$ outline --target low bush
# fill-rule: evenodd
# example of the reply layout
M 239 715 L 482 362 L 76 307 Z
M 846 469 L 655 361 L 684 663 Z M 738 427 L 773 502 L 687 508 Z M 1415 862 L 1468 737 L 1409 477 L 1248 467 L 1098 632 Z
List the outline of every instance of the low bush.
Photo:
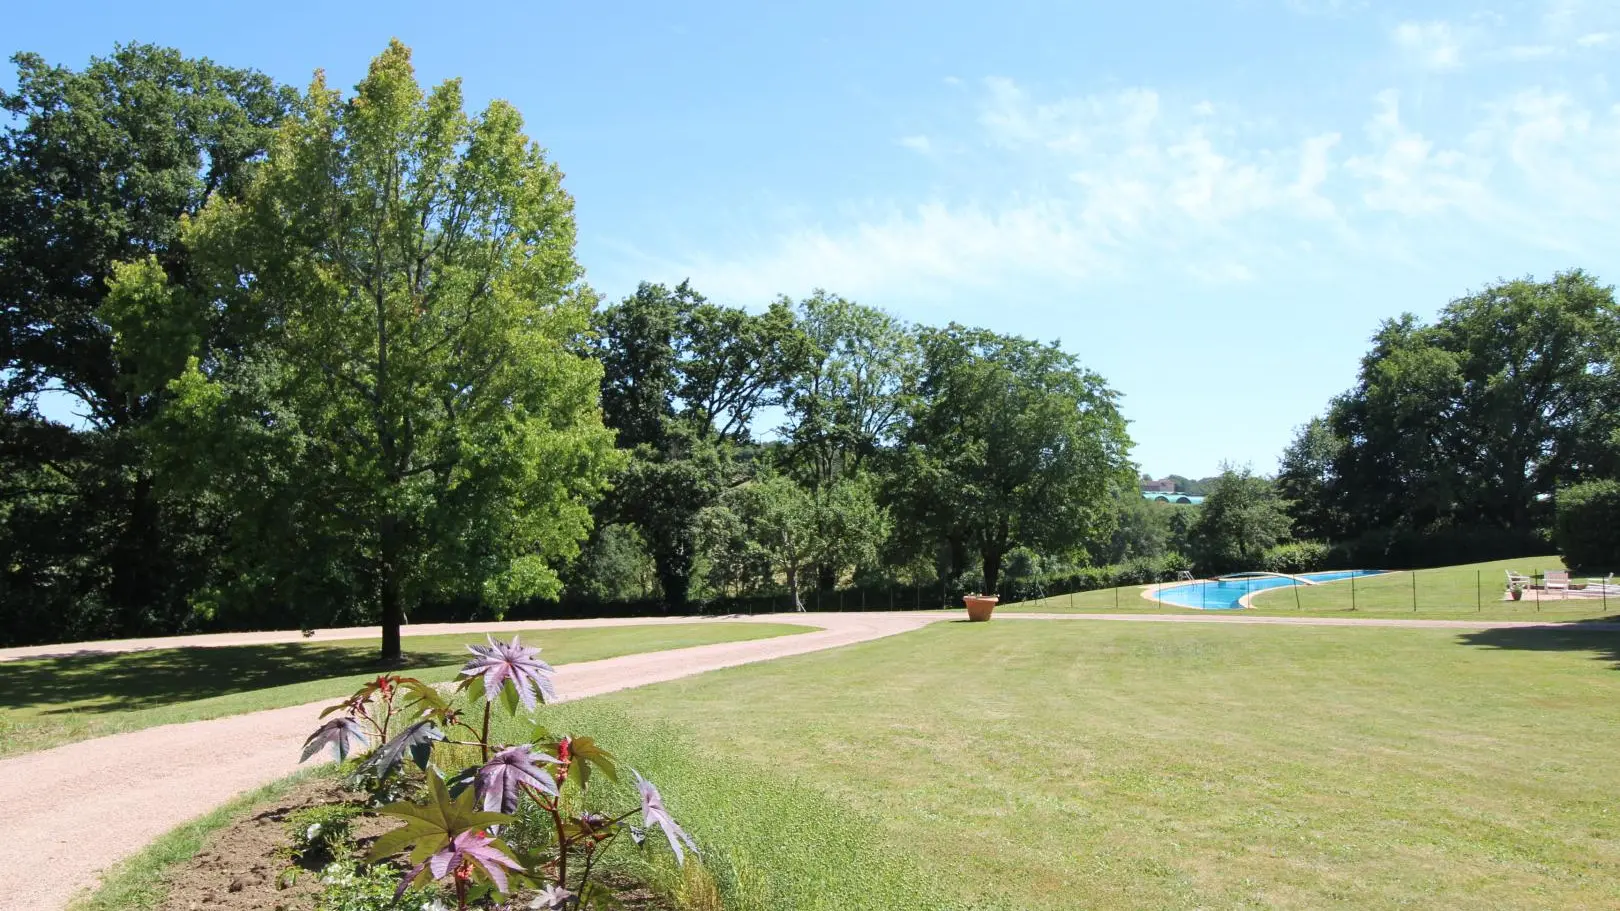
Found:
M 1528 554 L 1545 553 L 1550 549 L 1546 534 L 1536 530 L 1467 525 L 1444 525 L 1425 529 L 1400 528 L 1374 530 L 1345 541 L 1335 542 L 1331 547 L 1323 568 L 1334 569 L 1366 568 L 1389 569 L 1417 569 L 1510 559 Z
M 1557 493 L 1554 532 L 1554 542 L 1566 565 L 1573 569 L 1591 571 L 1620 569 L 1620 481 L 1604 480 L 1573 485 L 1562 489 Z
M 289 815 L 286 824 L 291 844 L 290 852 L 293 862 L 306 865 L 324 863 L 344 857 L 352 838 L 354 818 L 363 812 L 361 808 L 345 804 L 331 804 L 302 809 Z
M 1313 541 L 1298 541 L 1277 545 L 1267 550 L 1261 557 L 1259 569 L 1269 572 L 1288 574 L 1297 574 L 1325 569 L 1331 548 L 1325 543 Z

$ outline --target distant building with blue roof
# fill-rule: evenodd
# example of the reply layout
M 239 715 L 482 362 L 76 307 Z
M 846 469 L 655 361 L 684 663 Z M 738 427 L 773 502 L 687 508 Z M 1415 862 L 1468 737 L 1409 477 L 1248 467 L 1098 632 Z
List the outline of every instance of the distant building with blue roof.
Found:
M 1173 491 L 1143 490 L 1142 494 L 1144 498 L 1151 501 L 1183 505 L 1197 505 L 1202 503 L 1206 497 L 1177 493 Z

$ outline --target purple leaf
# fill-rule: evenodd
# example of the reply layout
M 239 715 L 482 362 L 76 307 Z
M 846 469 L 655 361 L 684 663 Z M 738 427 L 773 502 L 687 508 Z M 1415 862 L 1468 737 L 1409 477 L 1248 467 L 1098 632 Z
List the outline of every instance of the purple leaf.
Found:
M 681 844 L 694 851 L 698 850 L 695 843 L 675 822 L 664 806 L 659 792 L 653 784 L 645 779 L 637 772 L 633 772 L 642 805 L 643 825 L 648 829 L 655 827 L 662 829 L 676 857 L 678 863 L 684 864 L 684 852 Z
M 460 674 L 465 677 L 482 676 L 486 700 L 493 704 L 507 682 L 512 682 L 524 707 L 532 711 L 536 706 L 536 697 L 545 702 L 555 701 L 556 695 L 550 678 L 555 669 L 537 657 L 541 649 L 521 646 L 516 635 L 510 643 L 496 641 L 491 635 L 486 646 L 469 645 L 468 649 L 476 656 L 461 669 Z
M 345 760 L 352 749 L 356 747 L 364 748 L 369 742 L 358 722 L 352 718 L 346 716 L 329 720 L 321 725 L 305 742 L 299 763 L 307 761 L 325 746 L 331 745 L 339 762 Z
M 425 768 L 432 743 L 443 739 L 443 735 L 429 719 L 408 726 L 376 751 L 367 763 L 367 767 L 374 770 L 378 776 L 385 776 L 401 761 L 408 750 L 418 765 Z
M 446 846 L 431 856 L 426 862 L 434 879 L 441 879 L 448 873 L 461 868 L 463 864 L 474 865 L 482 870 L 500 893 L 508 892 L 507 870 L 522 872 L 522 866 L 509 855 L 496 840 L 479 831 L 466 831 L 458 835 Z
M 531 754 L 530 745 L 524 744 L 499 751 L 477 772 L 477 785 L 484 810 L 511 814 L 517 811 L 521 786 L 526 784 L 550 796 L 556 796 L 558 792 L 556 782 L 549 773 L 535 764 L 536 760 L 555 764 L 561 761 L 543 754 Z

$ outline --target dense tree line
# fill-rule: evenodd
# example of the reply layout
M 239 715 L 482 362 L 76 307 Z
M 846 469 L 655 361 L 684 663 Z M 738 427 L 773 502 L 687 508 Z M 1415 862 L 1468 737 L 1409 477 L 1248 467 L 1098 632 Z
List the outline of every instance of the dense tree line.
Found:
M 1563 541 L 1612 512 L 1620 452 L 1620 330 L 1612 290 L 1580 271 L 1496 284 L 1450 304 L 1431 325 L 1405 314 L 1381 326 L 1353 387 L 1302 428 L 1273 480 L 1239 468 L 1176 487 L 1208 498 L 1199 508 L 1144 501 L 1116 393 L 1059 346 L 966 326 L 923 327 L 827 292 L 750 308 L 710 301 L 691 285 L 644 284 L 620 301 L 603 301 L 583 280 L 563 177 L 504 102 L 467 113 L 457 80 L 421 88 L 405 47 L 392 43 L 347 97 L 316 77 L 304 91 L 163 48 L 130 44 L 76 72 L 19 54 L 17 90 L 0 95 L 11 121 L 0 135 L 0 549 L 0 644 L 236 627 L 382 623 L 391 656 L 402 620 L 609 609 L 688 611 L 715 604 L 802 606 L 836 589 L 910 590 L 916 605 L 976 589 L 1025 598 L 1053 587 L 1152 581 L 1184 570 L 1307 569 L 1327 563 L 1393 566 L 1528 553 L 1555 524 Z M 1614 547 L 1589 535 L 1567 548 L 1591 562 Z
M 1351 552 L 1404 564 L 1518 556 L 1544 549 L 1558 489 L 1592 480 L 1613 479 L 1620 465 L 1620 376 L 1614 368 L 1620 351 L 1620 317 L 1611 288 L 1578 270 L 1541 281 L 1527 279 L 1499 282 L 1450 303 L 1430 325 L 1409 314 L 1384 322 L 1362 362 L 1356 385 L 1331 403 L 1326 415 L 1304 425 L 1282 458 L 1278 483 L 1301 537 L 1349 543 Z
M 382 622 L 385 658 L 398 654 L 398 624 L 413 616 L 489 616 L 571 600 L 649 602 L 677 612 L 709 601 L 775 595 L 802 606 L 808 592 L 858 584 L 996 588 L 1035 565 L 1084 566 L 1110 543 L 1136 476 L 1115 392 L 1060 347 L 964 326 L 922 327 L 826 292 L 751 309 L 708 301 L 695 287 L 645 284 L 620 302 L 601 302 L 575 259 L 572 205 L 558 169 L 525 134 L 519 113 L 501 101 L 468 113 L 457 80 L 421 88 L 405 47 L 392 43 L 348 96 L 316 77 L 304 91 L 159 47 L 128 45 L 76 72 L 21 54 L 0 152 L 0 345 L 4 345 L 0 512 L 5 643 L 204 629 Z

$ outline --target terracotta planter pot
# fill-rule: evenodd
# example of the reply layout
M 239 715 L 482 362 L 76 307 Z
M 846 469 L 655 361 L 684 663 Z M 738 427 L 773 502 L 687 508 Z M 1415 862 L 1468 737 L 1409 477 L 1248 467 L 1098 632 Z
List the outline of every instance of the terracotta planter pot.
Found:
M 969 620 L 973 622 L 984 622 L 990 620 L 994 608 L 1000 599 L 996 596 L 966 595 L 964 601 L 967 611 Z

